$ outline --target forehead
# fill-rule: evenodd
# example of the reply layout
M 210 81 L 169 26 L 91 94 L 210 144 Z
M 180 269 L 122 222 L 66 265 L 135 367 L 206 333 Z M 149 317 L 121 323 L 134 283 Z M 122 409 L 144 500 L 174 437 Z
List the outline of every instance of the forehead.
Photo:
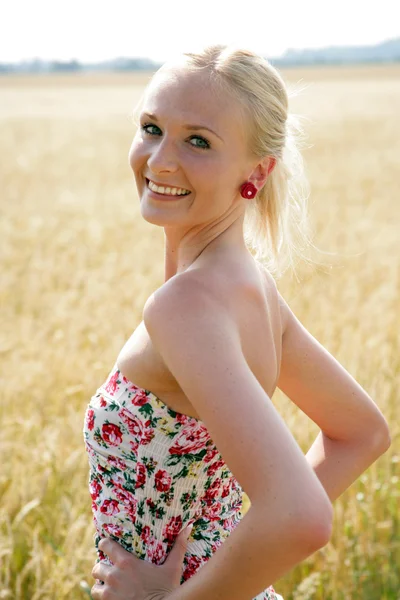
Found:
M 203 71 L 190 72 L 184 67 L 161 68 L 153 77 L 145 93 L 142 111 L 156 114 L 160 120 L 172 120 L 179 124 L 200 124 L 208 126 L 219 134 L 223 139 L 232 138 L 232 133 L 240 137 L 244 137 L 244 115 L 240 103 L 227 91 L 222 89 L 210 80 L 208 74 Z

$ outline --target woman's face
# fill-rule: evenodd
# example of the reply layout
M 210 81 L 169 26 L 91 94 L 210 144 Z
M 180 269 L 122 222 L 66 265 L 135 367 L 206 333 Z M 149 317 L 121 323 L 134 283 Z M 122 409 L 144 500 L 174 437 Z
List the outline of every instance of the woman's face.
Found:
M 233 205 L 242 204 L 244 211 L 246 200 L 240 196 L 240 187 L 247 179 L 257 161 L 249 155 L 243 115 L 237 102 L 225 93 L 218 94 L 216 88 L 210 85 L 205 74 L 200 72 L 190 73 L 182 66 L 161 69 L 152 80 L 146 92 L 140 115 L 140 123 L 129 152 L 129 161 L 135 177 L 139 197 L 142 216 L 151 223 L 168 226 L 180 225 L 191 226 L 211 222 L 232 210 Z M 191 192 L 187 195 L 168 196 L 164 199 L 153 194 L 148 186 L 148 179 L 159 185 L 182 188 Z

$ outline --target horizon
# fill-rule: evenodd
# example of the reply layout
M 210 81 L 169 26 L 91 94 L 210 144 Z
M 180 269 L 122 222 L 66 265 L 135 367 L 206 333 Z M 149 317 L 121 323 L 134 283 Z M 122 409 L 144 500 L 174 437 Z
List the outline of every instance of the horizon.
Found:
M 4 61 L 4 64 L 15 64 L 15 65 L 27 62 L 27 63 L 36 61 L 43 62 L 58 62 L 67 64 L 76 61 L 78 64 L 93 65 L 104 62 L 111 62 L 117 60 L 148 60 L 153 62 L 158 65 L 165 61 L 161 60 L 156 60 L 148 56 L 136 55 L 126 56 L 128 55 L 115 55 L 107 58 L 95 60 L 86 60 L 73 57 L 64 59 L 49 57 L 51 58 L 45 58 L 38 56 L 33 56 L 29 58 L 24 58 L 14 61 Z M 313 50 L 323 50 L 346 47 L 350 48 L 361 47 L 373 47 L 396 39 L 400 40 L 400 35 L 395 37 L 383 39 L 375 43 L 367 44 L 349 44 L 331 45 L 312 47 L 286 48 L 280 55 L 269 55 L 268 59 L 281 59 L 288 50 L 304 51 Z M 0 64 L 2 64 L 1 56 L 0 58 Z
M 303 0 L 300 6 L 294 6 L 286 0 L 269 10 L 261 0 L 246 1 L 247 25 L 242 13 L 232 11 L 227 0 L 222 0 L 217 4 L 211 0 L 203 0 L 202 11 L 196 15 L 196 25 L 192 26 L 193 18 L 187 5 L 183 0 L 174 0 L 167 6 L 160 0 L 153 0 L 151 11 L 144 9 L 139 13 L 128 0 L 115 0 L 112 10 L 104 3 L 88 0 L 83 4 L 73 0 L 66 7 L 55 6 L 47 0 L 38 0 L 35 5 L 16 0 L 7 7 L 6 17 L 0 25 L 0 63 L 15 63 L 36 60 L 49 61 L 95 63 L 121 58 L 146 59 L 159 63 L 172 59 L 181 52 L 194 52 L 207 45 L 216 43 L 237 45 L 254 51 L 265 57 L 279 58 L 289 50 L 319 49 L 342 46 L 373 46 L 400 36 L 400 29 L 397 25 L 395 0 L 381 0 L 378 10 L 366 7 L 362 0 L 337 0 L 331 14 L 316 0 Z M 284 24 L 281 28 L 275 25 L 270 32 L 265 24 L 269 22 Z M 225 16 L 229 10 L 229 24 Z

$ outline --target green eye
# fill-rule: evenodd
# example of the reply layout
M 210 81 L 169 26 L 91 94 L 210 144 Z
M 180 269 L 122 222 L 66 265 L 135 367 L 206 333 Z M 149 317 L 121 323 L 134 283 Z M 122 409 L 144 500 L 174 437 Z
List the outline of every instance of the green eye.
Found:
M 209 149 L 210 147 L 210 143 L 206 139 L 201 136 L 196 135 L 192 135 L 194 136 L 191 136 L 190 140 L 194 139 L 198 139 L 206 145 L 197 145 L 190 144 L 196 148 L 201 149 Z M 154 133 L 148 130 L 149 127 L 154 127 L 160 131 L 161 131 L 159 127 L 158 126 L 151 123 L 147 123 L 141 126 L 141 130 L 145 132 L 148 135 L 161 135 L 158 133 Z
M 149 127 L 157 127 L 155 128 L 159 129 L 156 125 L 150 124 L 146 124 L 142 126 L 141 125 L 141 129 L 147 133 L 151 134 L 149 135 L 155 135 L 151 133 L 146 129 Z
M 195 146 L 202 149 L 206 149 L 210 147 L 210 145 L 206 139 L 201 137 L 202 136 L 193 136 L 189 139 L 197 139 L 205 143 L 207 145 L 205 146 L 197 146 L 197 145 Z

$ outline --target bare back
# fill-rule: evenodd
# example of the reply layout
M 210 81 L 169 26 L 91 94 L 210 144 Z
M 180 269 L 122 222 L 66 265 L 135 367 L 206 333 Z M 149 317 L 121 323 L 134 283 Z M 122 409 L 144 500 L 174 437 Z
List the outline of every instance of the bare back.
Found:
M 283 330 L 281 313 L 282 309 L 275 283 L 271 275 L 250 256 L 232 256 L 220 255 L 212 258 L 201 256 L 191 265 L 190 270 L 200 269 L 217 293 L 224 298 L 227 310 L 231 311 L 240 332 L 243 354 L 251 370 L 270 399 L 276 388 L 279 377 L 282 352 L 282 342 Z M 122 349 L 117 360 L 118 366 L 125 377 L 140 387 L 149 390 L 171 409 L 177 412 L 194 417 L 200 418 L 152 343 L 151 339 L 142 320 Z M 271 361 L 271 347 L 275 348 L 275 355 Z

